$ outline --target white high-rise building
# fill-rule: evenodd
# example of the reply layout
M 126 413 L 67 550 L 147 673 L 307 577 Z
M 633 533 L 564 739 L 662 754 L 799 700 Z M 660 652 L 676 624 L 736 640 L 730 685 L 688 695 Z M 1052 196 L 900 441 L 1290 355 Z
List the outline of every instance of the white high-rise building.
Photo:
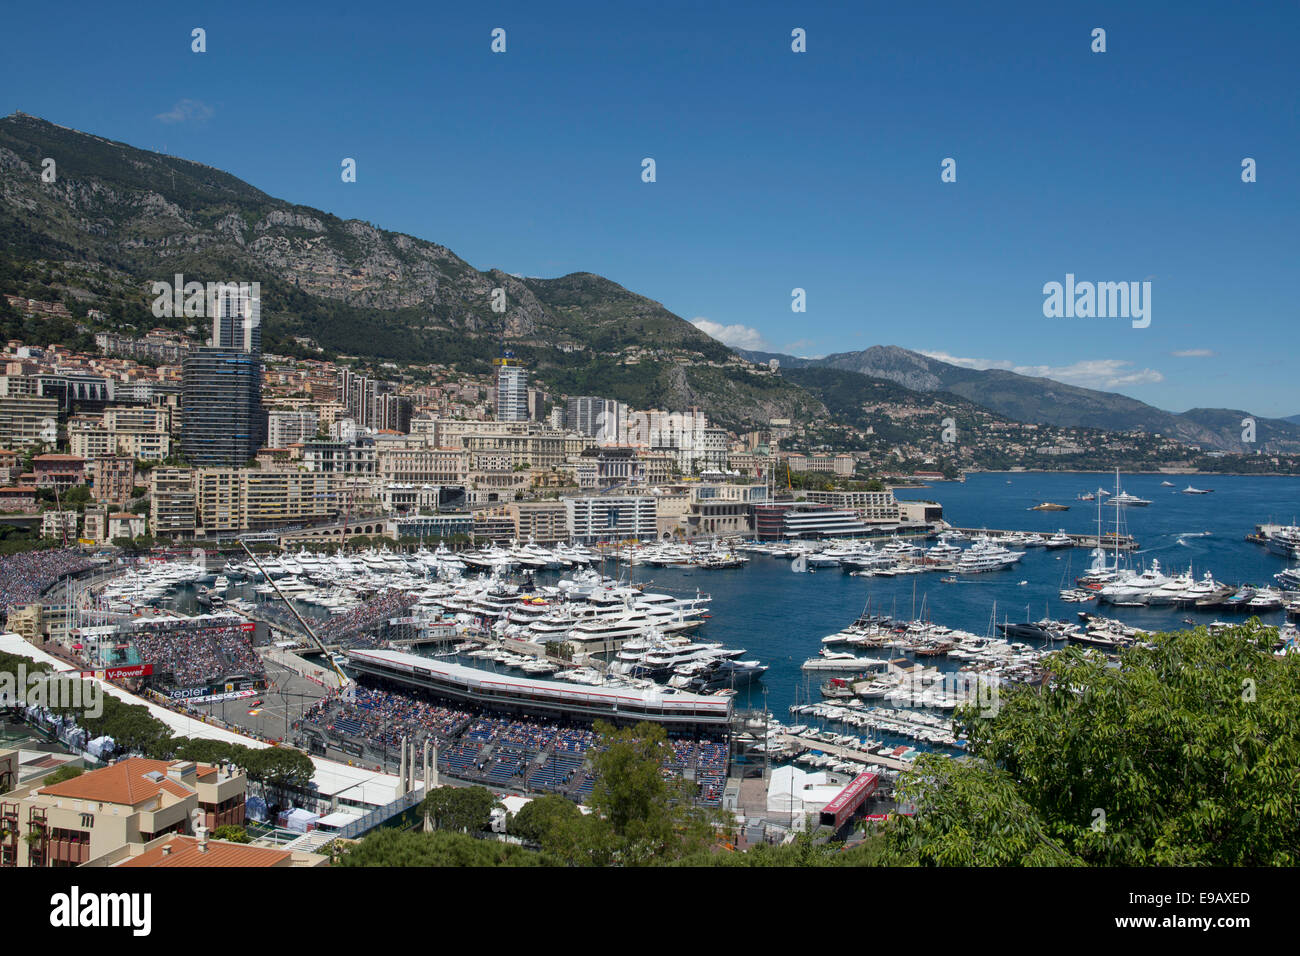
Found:
M 516 362 L 512 354 L 507 352 L 503 358 L 495 360 L 498 368 L 497 373 L 496 416 L 498 421 L 520 422 L 528 420 L 527 381 L 528 371 Z
M 260 289 L 250 289 L 248 284 L 239 285 L 233 283 L 220 287 L 216 303 L 216 312 L 213 316 L 212 347 L 260 353 L 261 336 L 260 321 Z
M 286 448 L 291 444 L 299 443 L 313 439 L 317 432 L 319 421 L 318 414 L 312 410 L 297 410 L 293 411 L 271 410 L 268 414 L 268 446 L 274 448 Z

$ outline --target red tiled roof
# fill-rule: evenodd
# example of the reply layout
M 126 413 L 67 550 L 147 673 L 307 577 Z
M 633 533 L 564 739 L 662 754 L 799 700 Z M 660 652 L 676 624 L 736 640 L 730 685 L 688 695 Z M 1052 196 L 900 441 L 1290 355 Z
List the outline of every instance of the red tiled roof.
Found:
M 290 851 L 220 841 L 208 840 L 206 853 L 199 850 L 197 838 L 177 835 L 165 843 L 119 864 L 123 867 L 263 867 L 273 866 L 292 857 Z M 163 847 L 171 847 L 170 853 L 164 854 Z
M 167 778 L 168 761 L 139 758 L 128 758 L 117 763 L 38 790 L 39 794 L 132 806 L 157 795 L 163 789 L 176 796 L 188 796 L 192 791 Z M 156 781 L 144 775 L 153 772 L 163 774 L 162 781 Z

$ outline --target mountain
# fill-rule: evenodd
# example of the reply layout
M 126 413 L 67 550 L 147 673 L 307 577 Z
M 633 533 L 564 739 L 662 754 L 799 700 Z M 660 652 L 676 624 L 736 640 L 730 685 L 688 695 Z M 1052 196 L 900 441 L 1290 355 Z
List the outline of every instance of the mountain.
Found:
M 730 427 L 764 424 L 773 416 L 805 421 L 826 414 L 820 402 L 790 382 L 754 368 L 726 347 L 655 302 L 594 274 L 578 273 L 553 279 L 522 278 L 494 269 L 479 271 L 442 245 L 274 198 L 226 172 L 195 162 L 143 150 L 16 113 L 0 120 L 0 291 L 42 299 L 62 299 L 78 317 L 92 307 L 108 314 L 107 326 L 129 333 L 167 325 L 181 332 L 202 320 L 157 318 L 149 311 L 151 284 L 183 273 L 187 281 L 259 281 L 262 290 L 263 348 L 272 353 L 453 364 L 466 371 L 485 372 L 504 346 L 532 368 L 534 380 L 556 392 L 605 394 L 640 407 L 701 408 L 714 420 Z M 55 159 L 55 181 L 42 182 L 43 159 Z M 493 290 L 505 290 L 505 312 L 492 311 Z
M 875 346 L 862 351 L 832 354 L 818 359 L 805 359 L 771 353 L 739 351 L 756 363 L 779 359 L 782 370 L 824 367 L 856 372 L 872 378 L 884 379 L 915 391 L 951 393 L 1014 420 L 1041 424 L 1156 433 L 1211 450 L 1249 452 L 1257 450 L 1300 451 L 1300 423 L 1282 419 L 1266 419 L 1235 409 L 1195 409 L 1175 414 L 1122 395 L 996 369 L 980 370 L 961 367 L 895 346 Z M 1255 418 L 1255 443 L 1243 442 L 1243 418 Z

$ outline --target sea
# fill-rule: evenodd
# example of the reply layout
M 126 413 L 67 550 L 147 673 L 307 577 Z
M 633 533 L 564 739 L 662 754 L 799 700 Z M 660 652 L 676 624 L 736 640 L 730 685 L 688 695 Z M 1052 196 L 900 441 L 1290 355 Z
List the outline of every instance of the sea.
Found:
M 716 570 L 605 566 L 604 572 L 659 591 L 685 596 L 700 591 L 711 596 L 711 617 L 697 633 L 697 639 L 746 649 L 745 657 L 769 665 L 761 680 L 737 690 L 737 708 L 768 711 L 785 722 L 810 722 L 789 714 L 792 705 L 819 701 L 823 675 L 806 675 L 799 665 L 820 650 L 822 637 L 842 629 L 866 610 L 905 621 L 920 617 L 981 635 L 991 634 L 995 623 L 1053 618 L 1075 621 L 1080 610 L 1114 618 L 1151 631 L 1176 630 L 1217 620 L 1223 612 L 1186 608 L 1134 608 L 1068 603 L 1058 597 L 1092 562 L 1089 548 L 1050 549 L 1027 548 L 1021 561 L 1007 570 L 966 576 L 945 584 L 940 572 L 884 578 L 855 577 L 835 567 L 794 574 L 790 560 L 755 554 L 743 568 Z M 1122 566 L 1149 567 L 1158 562 L 1162 572 L 1208 571 L 1223 584 L 1275 585 L 1274 577 L 1288 561 L 1245 538 L 1260 523 L 1294 523 L 1300 514 L 1300 476 L 1122 475 L 1122 490 L 1152 502 L 1149 507 L 1124 507 L 1124 531 L 1137 539 L 1139 549 L 1120 556 Z M 1098 505 L 1077 498 L 1100 488 L 1115 492 L 1114 473 L 995 473 L 970 474 L 964 482 L 937 482 L 927 487 L 896 490 L 896 498 L 941 503 L 945 520 L 955 527 L 992 530 L 1096 534 Z M 1115 530 L 1115 507 L 1101 505 L 1103 532 Z M 192 589 L 184 589 L 173 606 L 193 612 Z M 1068 512 L 1029 510 L 1043 501 L 1069 505 Z M 320 620 L 329 616 L 323 608 L 299 603 L 302 612 Z M 950 672 L 958 664 L 931 658 L 925 664 Z M 1181 493 L 1189 482 L 1213 492 L 1202 496 Z M 1284 611 L 1260 615 L 1265 624 L 1282 624 Z M 231 594 L 257 599 L 251 587 L 234 587 Z M 539 572 L 539 583 L 554 583 L 561 573 Z M 858 655 L 885 658 L 892 652 L 857 649 Z M 479 667 L 496 665 L 466 658 L 460 662 Z
M 867 608 L 905 621 L 918 617 L 982 635 L 990 632 L 996 603 L 997 622 L 1050 618 L 1076 620 L 1081 609 L 1149 630 L 1176 630 L 1217 620 L 1216 613 L 1174 608 L 1127 608 L 1062 602 L 1058 594 L 1092 563 L 1089 548 L 1048 549 L 1026 548 L 1024 558 L 1008 570 L 958 577 L 956 584 L 942 584 L 940 572 L 887 578 L 854 577 L 837 568 L 792 573 L 790 560 L 755 554 L 744 568 L 715 570 L 633 568 L 631 580 L 653 582 L 654 588 L 684 595 L 698 589 L 712 596 L 711 618 L 699 632 L 699 639 L 747 649 L 746 657 L 770 665 L 762 680 L 737 693 L 737 707 L 768 708 L 778 719 L 789 720 L 789 706 L 818 700 L 823 675 L 806 676 L 799 665 L 821 649 L 821 638 L 845 627 Z M 1300 476 L 1121 475 L 1122 490 L 1152 502 L 1149 507 L 1124 507 L 1126 531 L 1138 541 L 1139 549 L 1120 558 L 1140 568 L 1158 561 L 1162 572 L 1209 571 L 1224 584 L 1276 585 L 1273 576 L 1287 566 L 1287 560 L 1244 538 L 1261 523 L 1292 523 L 1300 511 Z M 1097 503 L 1077 501 L 1079 495 L 1102 488 L 1114 493 L 1114 473 L 1010 473 L 972 473 L 965 482 L 937 482 L 929 487 L 895 491 L 898 499 L 940 502 L 946 521 L 954 527 L 1096 534 Z M 1116 507 L 1102 505 L 1103 531 L 1114 530 Z M 1071 506 L 1068 512 L 1045 512 L 1028 510 L 1045 501 Z M 1260 616 L 1265 623 L 1282 624 L 1283 611 Z M 1181 494 L 1190 481 L 1211 495 Z

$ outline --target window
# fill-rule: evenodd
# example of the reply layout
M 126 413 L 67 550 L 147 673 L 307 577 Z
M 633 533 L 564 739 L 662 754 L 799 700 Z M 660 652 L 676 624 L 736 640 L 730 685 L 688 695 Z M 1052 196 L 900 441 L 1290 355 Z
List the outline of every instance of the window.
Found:
M 93 814 L 86 813 L 82 813 L 80 819 L 80 824 L 82 828 L 89 829 L 94 827 L 94 818 Z

